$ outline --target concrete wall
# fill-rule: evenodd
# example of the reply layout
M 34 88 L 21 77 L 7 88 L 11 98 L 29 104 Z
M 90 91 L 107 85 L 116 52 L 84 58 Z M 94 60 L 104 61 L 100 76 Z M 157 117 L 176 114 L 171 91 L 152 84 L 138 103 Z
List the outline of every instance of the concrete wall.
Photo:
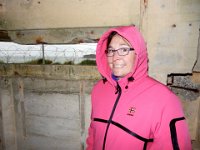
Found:
M 85 145 L 85 139 L 87 135 L 87 131 L 90 121 L 90 113 L 91 109 L 90 98 L 90 93 L 93 86 L 100 77 L 96 69 L 96 66 L 85 66 L 45 65 L 18 65 L 6 64 L 4 65 L 0 65 L 0 115 L 0 149 L 9 150 L 63 150 L 83 150 Z M 200 99 L 199 90 L 193 97 L 194 99 L 190 100 L 191 96 L 182 95 L 191 89 L 188 88 L 188 90 L 184 91 L 173 89 L 182 100 L 187 120 L 190 128 L 190 132 L 193 142 L 194 150 L 198 150 L 200 145 L 198 143 L 200 140 Z M 191 85 L 198 90 L 200 89 L 200 73 L 195 73 L 184 78 L 182 77 L 177 78 L 173 76 L 173 82 L 171 82 L 170 87 L 173 88 L 180 86 L 180 79 L 187 80 L 186 86 Z
M 90 92 L 93 85 L 99 77 L 99 76 L 94 67 L 68 66 L 37 66 L 15 65 L 1 65 L 0 70 L 0 89 L 1 111 L 1 132 L 2 148 L 6 150 L 63 150 L 79 150 L 84 149 L 85 137 L 87 134 L 87 129 L 89 124 L 90 112 Z
M 147 41 L 148 48 L 150 61 L 150 67 L 149 71 L 151 75 L 162 81 L 164 84 L 166 81 L 166 76 L 171 73 L 191 73 L 197 59 L 198 40 L 199 36 L 200 20 L 200 0 L 163 0 L 165 1 L 157 0 L 148 1 L 148 7 L 146 8 L 144 21 L 143 26 L 143 32 Z

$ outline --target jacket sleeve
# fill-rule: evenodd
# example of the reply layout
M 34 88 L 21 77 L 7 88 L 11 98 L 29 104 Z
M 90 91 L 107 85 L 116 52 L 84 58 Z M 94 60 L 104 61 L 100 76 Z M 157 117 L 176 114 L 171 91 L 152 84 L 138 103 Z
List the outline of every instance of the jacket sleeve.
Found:
M 181 104 L 179 100 L 174 94 L 170 94 L 170 95 L 164 104 L 162 104 L 162 107 L 158 109 L 156 117 L 155 117 L 152 130 L 153 134 L 153 137 L 154 141 L 150 144 L 149 145 L 149 149 L 152 150 L 192 150 L 191 141 L 188 128 L 187 123 L 184 116 Z
M 93 132 L 92 123 L 91 121 L 88 131 L 88 136 L 86 141 L 87 147 L 86 145 L 86 150 L 93 150 L 93 139 L 94 141 L 93 136 Z

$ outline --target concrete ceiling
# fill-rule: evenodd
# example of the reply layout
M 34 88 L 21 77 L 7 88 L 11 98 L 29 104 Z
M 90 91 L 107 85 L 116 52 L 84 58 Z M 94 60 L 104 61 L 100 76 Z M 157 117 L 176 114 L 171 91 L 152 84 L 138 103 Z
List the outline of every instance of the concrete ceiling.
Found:
M 61 0 L 57 1 L 53 0 L 18 0 L 12 1 L 4 0 L 0 0 L 0 41 L 12 41 L 23 44 L 51 43 L 69 43 L 92 42 L 97 42 L 99 38 L 105 30 L 112 26 L 128 25 L 133 24 L 139 25 L 140 19 L 140 0 L 132 1 L 134 0 L 109 0 L 111 1 L 103 0 L 99 1 L 89 0 L 69 0 L 71 1 Z

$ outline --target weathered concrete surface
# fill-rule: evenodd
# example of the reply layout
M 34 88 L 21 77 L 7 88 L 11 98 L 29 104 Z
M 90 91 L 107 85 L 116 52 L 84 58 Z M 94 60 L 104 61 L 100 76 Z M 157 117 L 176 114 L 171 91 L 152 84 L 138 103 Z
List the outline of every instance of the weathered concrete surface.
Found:
M 198 119 L 197 130 L 197 134 L 196 138 L 198 142 L 197 146 L 200 148 L 200 104 L 199 104 Z M 192 81 L 197 84 L 200 84 L 200 72 L 196 73 L 198 72 L 194 72 L 192 77 Z M 200 98 L 200 97 L 198 98 L 199 100 Z
M 91 108 L 90 107 L 90 93 L 93 86 L 97 79 L 100 77 L 96 71 L 95 67 L 89 66 L 82 67 L 78 66 L 49 66 L 45 65 L 40 67 L 35 65 L 29 66 L 22 65 L 21 70 L 19 65 L 0 65 L 0 94 L 2 116 L 1 120 L 2 128 L 2 146 L 7 150 L 27 150 L 31 149 L 44 150 L 53 150 L 57 149 L 60 150 L 64 149 L 75 150 L 83 150 L 85 146 L 85 139 L 87 135 L 87 130 L 89 125 Z M 62 73 L 65 70 L 73 70 L 73 76 L 69 75 L 71 71 Z M 14 73 L 10 70 L 14 69 Z M 89 77 L 93 74 L 93 78 Z
M 31 149 L 44 150 L 56 150 L 54 149 L 63 150 L 65 149 L 70 150 L 83 150 L 85 147 L 85 140 L 87 136 L 87 131 L 90 121 L 91 106 L 90 101 L 90 93 L 93 86 L 100 77 L 95 66 L 75 66 L 53 65 L 0 65 L 0 98 L 2 114 L 0 121 L 2 128 L 1 137 L 3 150 L 27 150 Z M 193 146 L 195 150 L 199 148 L 200 126 L 200 107 L 200 102 L 199 97 L 195 100 L 186 99 L 185 97 L 181 97 L 181 91 L 178 96 L 182 99 L 184 110 L 189 126 L 191 136 L 193 140 Z M 190 77 L 191 82 L 200 83 L 199 73 L 195 73 Z M 72 77 L 71 72 L 65 70 L 73 70 L 73 75 Z
M 17 150 L 17 138 L 16 133 L 15 135 L 17 129 L 16 128 L 15 116 L 14 105 L 13 93 L 12 84 L 9 80 L 6 85 L 6 89 L 0 89 L 1 97 L 0 96 L 1 104 L 1 118 L 2 122 L 1 123 L 2 129 L 2 133 L 1 138 L 2 136 L 1 142 L 2 140 L 1 147 L 2 149 L 11 150 Z
M 116 26 L 120 24 L 128 24 L 133 21 L 139 23 L 140 5 L 140 1 L 138 0 L 134 1 L 130 0 L 120 1 L 122 0 L 109 1 L 105 0 L 97 1 L 91 0 L 81 1 L 83 0 L 70 1 L 60 0 L 55 2 L 54 0 L 44 0 L 40 1 L 36 0 L 19 0 L 11 1 L 1 0 L 1 5 L 2 15 L 1 26 L 9 30 L 24 29 L 24 30 L 29 29 L 40 29 L 65 28 L 88 27 Z
M 89 42 L 93 42 L 97 40 L 100 36 L 108 27 L 115 26 L 133 24 L 133 23 L 139 25 L 140 17 L 140 0 L 133 1 L 131 0 L 119 1 L 121 0 L 108 1 L 104 0 L 98 1 L 90 0 L 84 1 L 80 0 L 72 1 L 58 0 L 60 1 L 46 0 L 41 1 L 35 0 L 23 0 L 9 1 L 1 0 L 0 3 L 1 4 L 0 11 L 1 12 L 0 19 L 0 30 L 6 30 L 9 32 L 7 34 L 12 40 L 19 43 L 38 43 L 42 42 L 51 43 L 70 43 Z
M 197 54 L 195 65 L 194 64 L 193 72 L 200 72 L 200 28 L 199 31 L 199 36 L 198 41 Z
M 96 69 L 96 66 L 87 66 L 69 65 L 70 66 L 64 65 L 35 65 L 17 64 L 13 65 L 7 64 L 1 64 L 0 67 L 0 76 L 11 77 L 19 76 L 26 77 L 32 77 L 37 78 L 56 79 L 75 80 L 83 80 L 81 79 L 89 80 L 93 80 L 100 79 L 100 76 Z
M 64 44 L 70 43 L 68 44 L 87 43 L 96 43 L 99 39 L 101 34 L 105 32 L 108 28 L 108 27 L 86 27 L 82 28 L 68 28 L 44 29 L 36 30 L 32 29 L 26 30 L 15 30 L 7 31 L 8 38 L 12 38 L 12 41 L 14 41 L 17 43 L 25 44 L 30 43 L 36 44 L 43 43 L 53 43 L 57 44 L 61 43 L 61 44 L 65 43 Z
M 191 73 L 197 58 L 197 51 L 199 34 L 200 16 L 200 0 L 185 1 L 187 0 L 181 0 L 173 1 L 175 0 L 163 1 L 158 1 L 154 0 L 152 1 L 148 1 L 148 6 L 146 10 L 147 17 L 146 23 L 149 23 L 147 27 L 143 29 L 145 34 L 145 37 L 147 41 L 148 48 L 150 61 L 149 62 L 150 65 L 149 70 L 150 74 L 156 78 L 166 84 L 166 75 L 173 73 Z
M 192 140 L 196 140 L 200 137 L 198 137 L 199 127 L 199 122 L 200 118 L 199 114 L 200 106 L 200 97 L 194 101 L 188 101 L 182 100 L 182 102 L 186 118 L 187 122 L 188 122 L 189 126 L 190 133 Z

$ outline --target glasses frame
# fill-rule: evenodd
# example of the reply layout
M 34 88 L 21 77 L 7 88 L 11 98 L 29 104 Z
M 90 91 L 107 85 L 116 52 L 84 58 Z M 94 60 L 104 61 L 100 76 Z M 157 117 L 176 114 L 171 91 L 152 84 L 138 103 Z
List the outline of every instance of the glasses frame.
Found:
M 126 48 L 124 47 L 125 48 L 114 49 L 110 50 L 113 52 L 111 54 L 113 55 L 108 55 L 108 53 L 109 49 L 106 49 L 105 52 L 107 57 L 113 57 L 115 52 L 117 52 L 119 56 L 124 56 L 129 54 L 129 51 L 133 51 L 136 49 L 127 47 Z M 121 50 L 122 49 L 128 49 L 128 50 L 127 54 L 121 55 L 120 53 L 119 55 L 119 50 Z

